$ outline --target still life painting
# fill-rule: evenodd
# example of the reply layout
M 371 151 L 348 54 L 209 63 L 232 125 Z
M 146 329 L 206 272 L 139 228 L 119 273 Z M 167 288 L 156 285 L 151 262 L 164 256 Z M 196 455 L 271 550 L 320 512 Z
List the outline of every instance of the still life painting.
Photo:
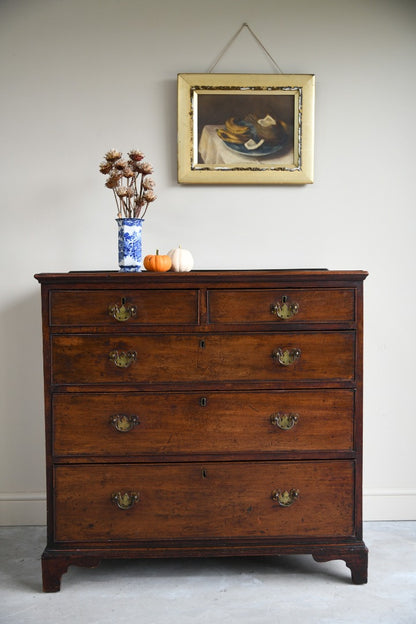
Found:
M 178 74 L 178 181 L 182 183 L 299 184 L 311 183 L 313 179 L 313 125 L 314 75 L 186 74 Z

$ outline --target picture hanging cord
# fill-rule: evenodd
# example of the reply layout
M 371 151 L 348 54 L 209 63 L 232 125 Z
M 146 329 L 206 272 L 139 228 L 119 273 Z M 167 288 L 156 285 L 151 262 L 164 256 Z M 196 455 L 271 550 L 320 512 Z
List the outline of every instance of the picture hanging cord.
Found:
M 246 27 L 255 40 L 267 55 L 279 73 L 284 73 L 260 40 L 255 34 L 248 24 L 244 22 L 236 33 L 231 39 L 221 52 L 215 61 L 208 70 L 208 73 L 211 73 L 220 60 L 238 36 L 243 29 Z

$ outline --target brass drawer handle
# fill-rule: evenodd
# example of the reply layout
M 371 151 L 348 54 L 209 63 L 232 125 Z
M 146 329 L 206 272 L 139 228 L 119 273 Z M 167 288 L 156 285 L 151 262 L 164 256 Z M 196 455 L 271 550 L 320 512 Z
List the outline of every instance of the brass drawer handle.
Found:
M 121 414 L 117 414 L 110 417 L 110 423 L 116 431 L 123 433 L 131 431 L 135 427 L 140 424 L 137 416 L 133 415 L 132 416 Z
M 277 350 L 273 351 L 272 358 L 280 364 L 284 366 L 289 366 L 295 364 L 296 361 L 300 359 L 301 354 L 301 350 L 298 348 L 291 348 L 293 349 L 285 348 L 280 348 L 280 346 Z
M 272 314 L 276 315 L 276 317 L 282 320 L 288 320 L 294 317 L 298 313 L 299 309 L 299 304 L 295 302 L 291 303 L 288 302 L 288 298 L 285 294 L 281 299 L 281 303 L 279 302 L 272 304 L 270 309 Z
M 288 507 L 292 505 L 299 497 L 299 490 L 295 489 L 288 490 L 282 491 L 278 490 L 273 490 L 271 496 L 272 500 L 276 501 L 280 506 L 284 507 Z
M 271 415 L 270 419 L 272 424 L 282 430 L 285 431 L 292 429 L 297 423 L 299 418 L 298 414 L 294 413 L 289 413 L 287 414 L 278 412 Z
M 126 304 L 126 298 L 122 296 L 121 301 L 121 305 L 115 304 L 111 304 L 108 308 L 108 314 L 116 320 L 120 322 L 125 322 L 131 318 L 136 316 L 137 311 L 137 307 L 132 304 Z
M 122 494 L 121 492 L 116 492 L 111 495 L 111 500 L 119 509 L 123 510 L 127 510 L 132 508 L 139 500 L 139 493 L 135 492 L 126 492 Z
M 109 358 L 117 367 L 122 368 L 126 368 L 130 366 L 135 360 L 136 362 L 137 354 L 135 351 L 129 351 L 127 352 L 114 350 L 109 353 Z

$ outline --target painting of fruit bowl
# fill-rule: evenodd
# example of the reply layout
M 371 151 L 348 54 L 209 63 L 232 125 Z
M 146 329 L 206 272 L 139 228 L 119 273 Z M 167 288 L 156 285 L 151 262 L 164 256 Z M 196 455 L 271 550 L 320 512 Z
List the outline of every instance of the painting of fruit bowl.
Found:
M 314 75 L 195 74 L 178 74 L 178 182 L 183 183 L 233 183 L 304 184 L 313 182 L 313 137 Z
M 226 120 L 223 128 L 217 128 L 217 134 L 224 143 L 230 150 L 249 157 L 259 157 L 272 155 L 282 150 L 288 145 L 290 128 L 287 123 L 282 120 L 276 119 L 268 114 L 262 118 L 257 118 L 252 112 L 243 119 L 236 119 L 232 117 Z

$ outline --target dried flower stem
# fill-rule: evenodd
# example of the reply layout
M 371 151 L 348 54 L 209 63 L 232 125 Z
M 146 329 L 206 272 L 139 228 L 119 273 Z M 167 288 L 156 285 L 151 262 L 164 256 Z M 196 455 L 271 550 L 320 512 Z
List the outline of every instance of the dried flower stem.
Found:
M 143 161 L 144 155 L 140 152 L 136 150 L 131 150 L 128 154 L 129 160 L 125 162 L 122 158 L 122 153 L 112 148 L 105 156 L 105 160 L 100 166 L 100 172 L 108 176 L 105 185 L 113 190 L 114 195 L 117 207 L 117 214 L 118 218 L 143 218 L 147 211 L 149 204 L 155 200 L 157 196 L 153 193 L 154 181 L 149 177 L 153 170 L 151 165 Z

